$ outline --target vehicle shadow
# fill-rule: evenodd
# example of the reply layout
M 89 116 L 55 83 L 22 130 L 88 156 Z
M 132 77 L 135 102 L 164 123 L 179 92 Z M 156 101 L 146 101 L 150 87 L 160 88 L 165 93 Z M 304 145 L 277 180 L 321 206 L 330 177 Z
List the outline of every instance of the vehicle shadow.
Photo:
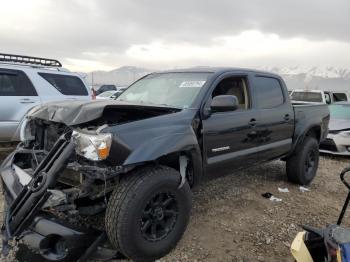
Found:
M 24 244 L 20 243 L 18 246 L 18 249 L 15 254 L 15 257 L 17 261 L 28 261 L 43 262 L 47 262 L 47 260 L 43 258 L 40 254 L 37 254 L 35 253 L 31 250 Z

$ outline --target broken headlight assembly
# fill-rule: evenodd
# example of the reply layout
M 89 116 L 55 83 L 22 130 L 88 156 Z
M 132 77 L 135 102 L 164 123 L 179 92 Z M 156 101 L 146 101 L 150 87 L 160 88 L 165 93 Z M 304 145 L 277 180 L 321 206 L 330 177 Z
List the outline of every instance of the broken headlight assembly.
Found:
M 33 135 L 35 130 L 31 130 L 34 128 L 31 125 L 31 119 L 28 117 L 30 116 L 41 108 L 41 105 L 37 105 L 30 109 L 25 116 L 20 124 L 20 141 L 24 142 L 22 143 L 27 143 L 27 142 L 35 139 L 35 136 Z
M 20 128 L 20 141 L 24 142 L 22 143 L 27 143 L 35 139 L 30 121 L 28 118 L 25 118 L 22 122 Z
M 96 161 L 100 161 L 106 159 L 109 155 L 112 139 L 112 135 L 109 133 L 103 133 L 95 134 L 87 133 L 75 130 L 72 134 L 73 141 L 75 144 L 75 149 L 77 154 L 82 156 L 90 160 Z

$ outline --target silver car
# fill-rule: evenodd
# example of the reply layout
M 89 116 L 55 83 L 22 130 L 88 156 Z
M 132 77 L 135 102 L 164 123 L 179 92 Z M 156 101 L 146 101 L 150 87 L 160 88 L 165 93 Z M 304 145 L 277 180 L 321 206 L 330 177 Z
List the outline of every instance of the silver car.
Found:
M 56 60 L 23 56 L 0 54 L 0 142 L 6 142 L 19 141 L 20 135 L 20 127 L 26 113 L 35 106 L 48 102 L 64 100 L 91 100 L 93 95 L 78 73 L 72 73 L 67 70 L 62 68 L 60 63 Z
M 329 106 L 330 112 L 329 133 L 326 140 L 320 144 L 320 152 L 336 155 L 350 155 L 350 103 L 346 102 L 339 102 Z

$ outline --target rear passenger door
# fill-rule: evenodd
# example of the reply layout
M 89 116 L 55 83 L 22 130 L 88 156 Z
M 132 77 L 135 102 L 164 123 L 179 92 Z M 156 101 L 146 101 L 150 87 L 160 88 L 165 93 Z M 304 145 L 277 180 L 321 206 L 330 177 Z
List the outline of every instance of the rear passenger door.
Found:
M 289 152 L 292 147 L 292 139 L 294 131 L 294 112 L 288 97 L 288 93 L 282 80 L 268 75 L 253 75 L 252 80 L 254 89 L 255 101 L 256 106 L 260 113 L 260 120 L 257 124 L 257 134 L 259 142 L 258 155 L 260 161 L 266 161 L 280 157 Z
M 40 104 L 40 99 L 34 87 L 29 79 L 25 73 L 19 70 L 5 69 L 0 69 L 0 142 L 9 141 L 13 139 L 16 135 L 16 131 L 19 126 L 19 124 L 26 112 L 36 105 Z

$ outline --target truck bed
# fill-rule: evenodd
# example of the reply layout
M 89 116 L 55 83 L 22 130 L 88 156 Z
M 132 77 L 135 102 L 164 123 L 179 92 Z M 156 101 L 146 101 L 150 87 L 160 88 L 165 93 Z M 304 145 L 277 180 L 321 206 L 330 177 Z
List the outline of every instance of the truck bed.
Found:
M 295 126 L 294 139 L 297 139 L 305 128 L 305 126 L 318 126 L 321 122 L 321 128 L 319 133 L 320 137 L 320 143 L 327 137 L 328 131 L 328 124 L 330 115 L 328 105 L 319 103 L 320 104 L 316 104 L 294 103 L 293 101 L 292 105 L 294 110 L 295 120 Z

